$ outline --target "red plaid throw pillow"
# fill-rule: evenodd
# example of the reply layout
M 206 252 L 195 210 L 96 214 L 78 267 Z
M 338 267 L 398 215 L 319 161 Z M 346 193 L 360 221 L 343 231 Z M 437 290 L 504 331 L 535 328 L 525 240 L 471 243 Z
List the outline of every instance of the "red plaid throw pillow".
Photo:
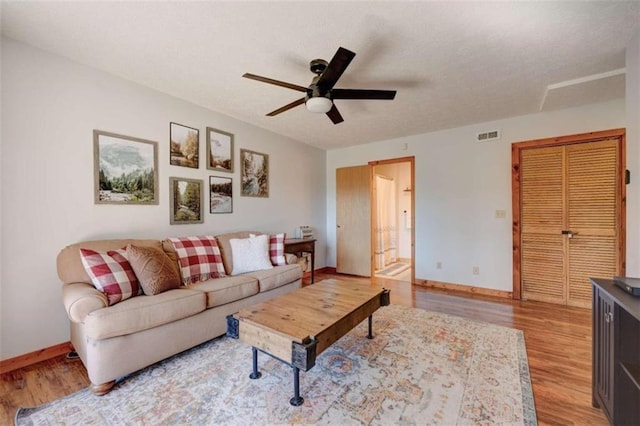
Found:
M 284 255 L 284 244 L 285 236 L 284 232 L 279 234 L 269 236 L 269 253 L 272 265 L 277 266 L 286 265 L 286 259 Z
M 137 278 L 131 266 L 126 257 L 126 249 L 122 249 L 103 252 L 80 248 L 80 252 L 83 265 L 95 287 L 107 295 L 109 306 L 137 295 L 141 294 L 141 288 Z
M 214 237 L 210 236 L 201 236 L 198 237 L 169 238 L 178 256 L 181 271 L 182 281 L 185 285 L 214 278 L 225 277 L 225 272 L 220 250 Z

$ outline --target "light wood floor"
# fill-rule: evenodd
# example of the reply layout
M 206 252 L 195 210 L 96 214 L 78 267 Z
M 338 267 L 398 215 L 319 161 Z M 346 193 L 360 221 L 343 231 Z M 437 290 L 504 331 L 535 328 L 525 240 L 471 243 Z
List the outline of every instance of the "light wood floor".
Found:
M 519 329 L 524 331 L 537 415 L 539 424 L 607 425 L 607 421 L 601 411 L 591 407 L 591 310 L 564 307 L 536 302 L 516 302 L 500 299 L 431 290 L 394 280 L 376 279 L 377 284 L 391 289 L 391 302 L 454 315 Z M 12 424 L 17 407 L 39 405 L 72 393 L 88 385 L 86 373 L 80 361 L 60 357 L 5 374 L 0 385 L 0 424 Z M 326 278 L 336 278 L 360 282 L 371 282 L 367 279 L 322 273 L 317 273 L 316 281 Z

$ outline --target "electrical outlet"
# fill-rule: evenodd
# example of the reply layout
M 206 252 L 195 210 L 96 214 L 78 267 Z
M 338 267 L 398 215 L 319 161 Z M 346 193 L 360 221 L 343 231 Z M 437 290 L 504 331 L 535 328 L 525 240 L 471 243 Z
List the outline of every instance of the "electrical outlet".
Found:
M 496 210 L 495 213 L 495 217 L 498 218 L 505 218 L 506 216 L 506 210 Z
M 479 267 L 477 266 L 473 266 L 473 270 L 472 271 L 474 275 L 479 275 Z
M 436 261 L 436 269 L 442 269 L 442 262 L 438 261 L 437 263 Z

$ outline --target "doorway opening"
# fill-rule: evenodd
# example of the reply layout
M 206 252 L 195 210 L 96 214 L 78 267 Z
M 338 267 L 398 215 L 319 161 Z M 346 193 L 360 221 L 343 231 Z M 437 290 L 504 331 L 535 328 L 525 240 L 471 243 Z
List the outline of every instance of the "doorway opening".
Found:
M 415 279 L 414 228 L 414 157 L 409 157 L 370 162 L 371 170 L 371 247 L 372 253 L 371 276 L 382 279 L 388 279 L 413 283 Z

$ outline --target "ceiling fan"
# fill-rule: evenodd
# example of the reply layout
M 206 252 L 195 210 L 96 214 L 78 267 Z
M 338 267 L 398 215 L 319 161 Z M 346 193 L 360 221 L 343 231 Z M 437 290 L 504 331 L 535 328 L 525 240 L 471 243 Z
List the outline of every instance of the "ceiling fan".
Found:
M 309 86 L 305 87 L 248 73 L 244 73 L 243 77 L 279 86 L 306 93 L 305 96 L 265 115 L 274 116 L 300 105 L 305 104 L 307 109 L 312 112 L 326 113 L 335 125 L 345 121 L 332 100 L 339 99 L 364 100 L 393 100 L 396 94 L 396 90 L 339 89 L 341 88 L 333 88 L 356 54 L 344 48 L 340 47 L 330 62 L 320 59 L 315 59 L 310 62 L 310 70 L 316 74 Z

